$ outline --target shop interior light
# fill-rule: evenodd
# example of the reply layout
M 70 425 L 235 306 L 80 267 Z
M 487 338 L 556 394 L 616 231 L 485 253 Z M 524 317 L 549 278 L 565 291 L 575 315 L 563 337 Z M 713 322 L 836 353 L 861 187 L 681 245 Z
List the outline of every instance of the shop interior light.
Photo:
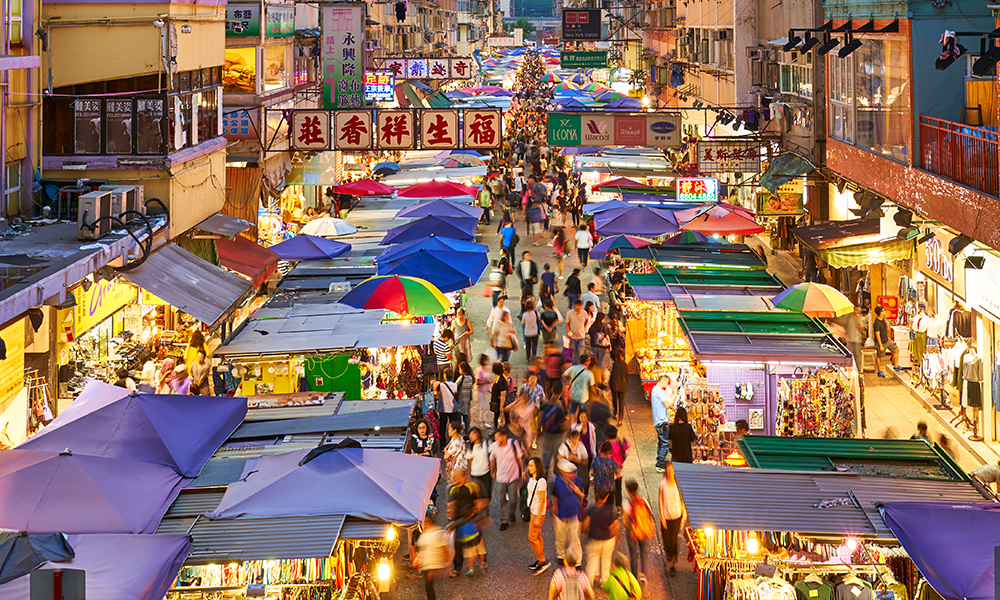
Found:
M 964 266 L 966 269 L 970 269 L 979 270 L 983 269 L 985 265 L 985 256 L 979 255 L 971 256 L 966 258 Z
M 385 558 L 382 558 L 379 563 L 377 569 L 377 575 L 380 580 L 387 580 L 390 578 L 391 572 L 390 566 Z
M 858 548 L 858 541 L 854 538 L 848 538 L 845 543 L 846 547 L 852 551 L 852 552 Z
M 390 527 L 386 537 L 386 540 L 391 542 L 395 540 L 397 536 L 396 534 L 395 527 L 390 525 Z
M 826 42 L 821 45 L 817 50 L 817 53 L 822 56 L 824 56 L 833 50 L 840 43 L 840 39 L 835 37 L 830 36 L 827 33 L 828 37 Z
M 704 530 L 704 534 L 708 537 L 710 537 L 714 536 L 714 529 L 710 527 L 706 527 Z
M 897 232 L 897 238 L 901 240 L 911 240 L 917 238 L 921 232 L 918 226 L 914 226 L 902 228 Z
M 804 41 L 802 45 L 799 49 L 800 53 L 805 53 L 809 51 L 821 42 L 817 37 L 810 35 Z
M 749 554 L 756 554 L 759 550 L 759 544 L 755 533 L 751 532 L 747 542 L 747 550 Z
M 917 240 L 917 244 L 922 244 L 927 242 L 934 238 L 935 234 L 929 229 L 925 229 L 923 235 Z
M 789 30 L 788 41 L 783 47 L 783 51 L 788 52 L 792 51 L 796 47 L 804 40 L 800 37 L 794 34 L 794 30 Z
M 1000 62 L 1000 48 L 996 47 L 990 39 L 988 46 L 985 38 L 981 44 L 981 56 L 972 64 L 972 73 L 978 76 L 984 76 L 988 74 L 990 70 Z

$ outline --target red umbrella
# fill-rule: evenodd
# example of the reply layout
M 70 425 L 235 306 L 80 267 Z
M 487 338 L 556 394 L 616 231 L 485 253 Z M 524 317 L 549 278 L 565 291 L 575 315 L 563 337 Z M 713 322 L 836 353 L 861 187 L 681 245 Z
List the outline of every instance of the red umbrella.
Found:
M 729 234 L 748 235 L 764 232 L 764 228 L 755 221 L 752 213 L 747 209 L 733 205 L 721 203 L 715 203 L 676 212 L 675 216 L 680 224 L 680 230 L 696 231 L 707 234 L 731 235 Z
M 447 197 L 464 196 L 471 196 L 475 197 L 478 193 L 478 188 L 473 186 L 469 186 L 449 181 L 445 181 L 431 180 L 431 181 L 415 184 L 404 189 L 398 193 L 398 197 L 413 198 Z
M 380 196 L 391 195 L 398 190 L 391 186 L 380 183 L 370 179 L 365 179 L 333 187 L 333 192 L 357 196 Z
M 618 178 L 606 181 L 594 186 L 596 189 L 607 188 L 611 188 L 615 189 L 622 188 L 641 188 L 648 189 L 650 186 L 641 183 L 625 177 Z

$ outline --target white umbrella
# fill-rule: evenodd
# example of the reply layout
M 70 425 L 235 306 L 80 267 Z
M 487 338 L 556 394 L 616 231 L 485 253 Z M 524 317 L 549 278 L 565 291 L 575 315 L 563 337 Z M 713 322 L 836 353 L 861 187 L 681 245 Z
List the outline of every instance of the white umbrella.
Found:
M 299 233 L 323 237 L 333 237 L 353 234 L 357 232 L 357 228 L 346 220 L 329 217 L 323 217 L 311 221 L 304 225 Z

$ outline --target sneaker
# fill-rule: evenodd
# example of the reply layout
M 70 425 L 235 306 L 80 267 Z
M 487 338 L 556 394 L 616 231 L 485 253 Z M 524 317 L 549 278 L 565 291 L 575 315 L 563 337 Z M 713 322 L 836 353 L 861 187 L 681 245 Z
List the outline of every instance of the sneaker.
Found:
M 647 582 L 647 580 L 644 574 L 640 573 L 638 580 L 641 586 L 645 586 Z
M 535 576 L 544 572 L 550 567 L 550 563 L 549 562 L 545 562 L 538 565 L 538 566 L 534 571 Z
M 452 570 L 450 574 L 450 577 L 453 578 L 457 577 L 460 575 L 460 571 L 456 570 Z
M 472 577 L 474 576 L 474 572 L 473 570 L 469 570 L 466 572 L 466 576 L 471 578 Z
M 561 275 L 557 278 L 560 280 L 566 279 L 565 278 L 565 277 Z
M 885 378 L 885 375 L 883 371 L 878 371 L 877 373 L 877 377 L 881 378 Z
M 539 564 L 537 560 L 532 563 L 532 564 L 528 566 L 529 570 L 533 571 L 537 570 Z
M 904 371 L 907 369 L 904 367 L 896 366 L 892 368 L 898 372 Z
M 509 525 L 506 523 L 501 523 L 499 527 L 500 532 L 501 531 L 504 531 L 508 529 Z
M 656 471 L 661 473 L 665 472 L 665 467 L 657 466 L 655 468 Z

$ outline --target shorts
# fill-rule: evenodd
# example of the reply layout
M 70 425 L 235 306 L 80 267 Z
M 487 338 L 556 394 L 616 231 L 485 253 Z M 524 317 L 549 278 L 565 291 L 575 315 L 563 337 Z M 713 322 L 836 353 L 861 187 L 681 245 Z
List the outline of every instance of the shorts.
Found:
M 474 558 L 478 556 L 485 556 L 486 552 L 483 540 L 482 540 L 481 536 L 479 541 L 475 546 L 463 545 L 463 557 L 467 559 L 470 558 Z
M 891 355 L 894 351 L 898 349 L 898 346 L 895 341 L 890 340 L 888 343 L 884 344 L 885 351 L 884 355 L 887 356 Z

